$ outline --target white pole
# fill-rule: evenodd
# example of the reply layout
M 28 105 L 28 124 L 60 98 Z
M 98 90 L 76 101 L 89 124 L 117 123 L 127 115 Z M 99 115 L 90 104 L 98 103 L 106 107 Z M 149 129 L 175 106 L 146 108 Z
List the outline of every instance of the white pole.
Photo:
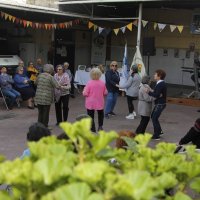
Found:
M 139 6 L 139 11 L 138 22 L 138 26 L 137 41 L 137 45 L 139 48 L 140 50 L 140 43 L 141 37 L 141 33 L 142 19 L 142 3 L 140 3 Z

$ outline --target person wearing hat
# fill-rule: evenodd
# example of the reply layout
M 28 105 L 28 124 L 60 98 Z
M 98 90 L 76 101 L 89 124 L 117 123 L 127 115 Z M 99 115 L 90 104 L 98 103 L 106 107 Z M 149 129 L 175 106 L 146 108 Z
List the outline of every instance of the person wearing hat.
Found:
M 126 119 L 134 119 L 135 116 L 136 118 L 136 113 L 134 107 L 133 101 L 138 99 L 139 89 L 140 84 L 141 82 L 141 78 L 138 73 L 138 69 L 137 65 L 132 65 L 130 69 L 130 75 L 127 81 L 122 85 L 118 85 L 119 88 L 122 89 L 126 89 L 127 102 L 128 106 L 129 113 L 126 117 Z
M 149 90 L 151 90 L 150 85 L 149 87 L 150 81 L 150 77 L 148 76 L 143 76 L 142 81 L 140 85 L 139 93 L 138 100 L 139 98 L 138 105 L 138 113 L 141 117 L 141 121 L 136 130 L 136 134 L 144 134 L 146 130 L 146 128 L 149 122 L 152 109 L 152 102 L 156 99 L 150 96 L 144 91 L 146 87 Z
M 187 144 L 191 142 L 192 144 L 196 146 L 197 149 L 200 149 L 200 118 L 196 119 L 194 126 L 190 128 L 190 129 L 184 137 L 179 141 L 179 145 L 182 145 Z

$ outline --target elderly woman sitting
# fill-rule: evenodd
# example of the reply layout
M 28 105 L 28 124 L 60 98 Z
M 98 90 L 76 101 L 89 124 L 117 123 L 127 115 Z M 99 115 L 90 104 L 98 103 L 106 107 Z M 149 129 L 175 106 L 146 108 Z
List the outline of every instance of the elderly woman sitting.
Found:
M 33 88 L 29 85 L 30 81 L 28 77 L 22 72 L 24 72 L 24 68 L 20 66 L 16 69 L 16 73 L 14 77 L 14 81 L 15 87 L 18 92 L 20 92 L 21 96 L 24 101 L 27 101 L 28 105 L 29 110 L 30 109 L 34 109 L 33 98 L 35 96 L 35 92 Z

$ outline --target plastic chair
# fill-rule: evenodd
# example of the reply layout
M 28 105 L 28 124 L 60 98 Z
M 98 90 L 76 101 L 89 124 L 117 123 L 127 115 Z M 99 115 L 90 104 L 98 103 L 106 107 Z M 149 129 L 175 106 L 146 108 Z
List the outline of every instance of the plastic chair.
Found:
M 9 110 L 6 100 L 6 98 L 3 93 L 1 87 L 0 88 L 0 98 L 2 98 L 7 110 Z

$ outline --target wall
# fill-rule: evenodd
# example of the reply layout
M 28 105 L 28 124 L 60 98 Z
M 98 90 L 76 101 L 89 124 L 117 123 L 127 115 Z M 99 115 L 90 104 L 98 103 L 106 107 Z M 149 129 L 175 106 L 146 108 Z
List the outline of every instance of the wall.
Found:
M 75 35 L 76 33 L 75 38 L 75 69 L 77 69 L 78 65 L 83 65 L 90 66 L 91 64 L 91 33 L 90 31 L 86 31 L 76 30 Z

